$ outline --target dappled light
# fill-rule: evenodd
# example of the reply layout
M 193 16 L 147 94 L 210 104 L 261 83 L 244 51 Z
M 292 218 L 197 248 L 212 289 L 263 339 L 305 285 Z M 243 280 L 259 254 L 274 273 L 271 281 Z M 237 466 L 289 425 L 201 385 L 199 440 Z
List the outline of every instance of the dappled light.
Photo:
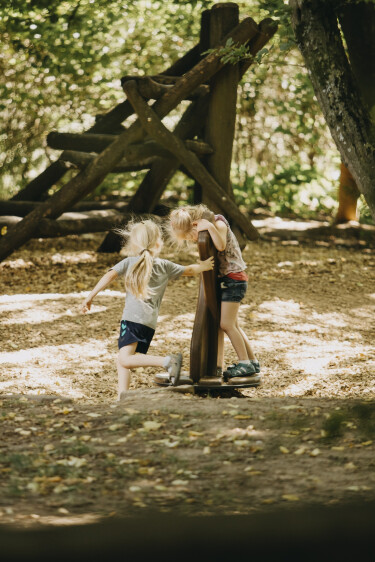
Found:
M 284 247 L 263 242 L 249 246 L 244 255 L 249 265 L 249 290 L 240 309 L 241 325 L 247 333 L 261 362 L 263 377 L 262 385 L 256 390 L 256 396 L 316 396 L 375 397 L 375 356 L 371 329 L 375 308 L 372 276 L 373 254 L 330 248 Z M 80 400 L 114 401 L 116 393 L 116 367 L 118 325 L 125 297 L 122 282 L 117 281 L 98 296 L 89 314 L 80 314 L 80 306 L 99 276 L 119 259 L 94 253 L 80 241 L 81 249 L 76 251 L 73 238 L 71 247 L 42 255 L 25 250 L 2 265 L 3 294 L 0 298 L 2 318 L 1 391 L 5 393 L 66 395 Z M 198 286 L 196 279 L 182 278 L 168 286 L 160 313 L 158 326 L 149 351 L 155 355 L 181 350 L 184 356 L 183 371 L 189 370 L 190 340 L 194 321 Z M 131 389 L 153 387 L 154 367 L 134 371 Z M 175 254 L 175 261 L 187 262 L 196 260 L 196 249 Z M 226 365 L 236 359 L 226 336 Z M 248 389 L 244 395 L 255 396 L 254 389 Z M 44 249 L 56 242 L 42 241 Z M 169 248 L 165 248 L 166 256 L 174 258 Z

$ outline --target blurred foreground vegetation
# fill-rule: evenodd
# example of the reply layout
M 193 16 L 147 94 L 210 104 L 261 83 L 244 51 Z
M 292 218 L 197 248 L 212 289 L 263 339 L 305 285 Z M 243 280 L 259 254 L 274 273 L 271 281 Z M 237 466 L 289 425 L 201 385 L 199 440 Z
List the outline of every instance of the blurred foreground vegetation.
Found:
M 79 0 L 15 0 L 0 11 L 0 35 L 3 46 L 0 61 L 3 80 L 0 84 L 1 155 L 0 198 L 5 199 L 15 194 L 60 154 L 46 146 L 46 135 L 53 130 L 64 132 L 83 132 L 92 125 L 96 114 L 105 113 L 124 98 L 119 79 L 126 74 L 151 74 L 160 72 L 193 46 L 198 40 L 201 12 L 216 3 L 203 0 L 189 2 L 168 0 L 162 1 L 134 0 L 130 2 Z M 258 22 L 270 16 L 279 21 L 279 31 L 260 58 L 246 74 L 239 87 L 237 129 L 233 157 L 232 180 L 237 201 L 248 209 L 260 207 L 285 215 L 296 214 L 307 216 L 332 215 L 335 211 L 340 158 L 320 111 L 290 27 L 288 9 L 283 0 L 250 0 L 239 3 L 241 18 L 250 15 Z M 119 175 L 109 175 L 94 195 L 110 194 L 118 196 L 132 193 L 142 178 L 142 172 Z M 185 188 L 192 181 L 177 173 L 166 195 L 189 196 Z M 361 205 L 363 220 L 370 216 L 365 205 Z

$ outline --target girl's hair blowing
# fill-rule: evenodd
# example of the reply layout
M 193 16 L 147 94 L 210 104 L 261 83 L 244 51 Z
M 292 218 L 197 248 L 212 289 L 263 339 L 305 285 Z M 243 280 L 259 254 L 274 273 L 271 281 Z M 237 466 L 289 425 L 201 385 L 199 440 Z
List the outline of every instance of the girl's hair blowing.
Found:
M 131 223 L 128 228 L 119 232 L 122 235 L 128 237 L 124 248 L 129 256 L 140 256 L 140 258 L 128 271 L 125 276 L 125 287 L 138 299 L 144 300 L 150 297 L 152 292 L 148 286 L 152 271 L 154 257 L 160 252 L 162 245 L 162 234 L 158 225 L 151 220 L 147 220 L 140 222 Z
M 196 205 L 188 205 L 173 210 L 170 214 L 170 224 L 173 236 L 178 232 L 184 234 L 188 234 L 193 228 L 193 222 L 194 222 L 200 219 L 205 219 L 213 223 L 214 221 L 214 214 L 205 204 L 200 204 Z

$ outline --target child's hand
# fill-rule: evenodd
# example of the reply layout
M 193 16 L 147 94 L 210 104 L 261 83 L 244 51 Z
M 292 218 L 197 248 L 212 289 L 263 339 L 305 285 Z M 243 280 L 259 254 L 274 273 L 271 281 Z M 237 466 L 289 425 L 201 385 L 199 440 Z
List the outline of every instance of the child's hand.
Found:
M 92 302 L 92 300 L 91 299 L 87 298 L 82 305 L 81 310 L 81 312 L 85 314 L 86 313 L 90 310 Z
M 214 257 L 212 256 L 207 259 L 208 260 L 200 261 L 201 271 L 209 271 L 213 269 L 214 267 Z
M 209 230 L 209 227 L 212 226 L 212 223 L 206 219 L 200 219 L 196 221 L 195 220 L 192 224 L 196 227 L 197 232 L 206 231 L 204 230 Z

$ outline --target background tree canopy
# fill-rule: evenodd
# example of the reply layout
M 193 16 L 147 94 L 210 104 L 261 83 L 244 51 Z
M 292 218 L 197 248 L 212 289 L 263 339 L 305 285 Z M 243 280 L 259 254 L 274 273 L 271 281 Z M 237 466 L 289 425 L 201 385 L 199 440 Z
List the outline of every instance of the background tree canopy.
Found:
M 15 194 L 57 157 L 58 153 L 46 147 L 46 136 L 52 129 L 64 132 L 82 132 L 93 124 L 95 115 L 106 112 L 124 98 L 119 79 L 126 74 L 148 74 L 160 72 L 198 41 L 201 12 L 216 3 L 202 0 L 193 2 L 136 0 L 129 2 L 82 0 L 76 1 L 16 0 L 1 10 L 0 31 L 3 48 L 0 59 L 3 80 L 0 85 L 0 110 L 2 123 L 0 160 L 3 170 L 0 182 L 0 197 L 4 199 Z M 264 49 L 258 61 L 245 76 L 239 88 L 237 131 L 233 157 L 232 178 L 235 195 L 245 207 L 269 206 L 273 212 L 315 214 L 321 211 L 330 213 L 336 206 L 335 198 L 340 159 L 316 100 L 301 56 L 294 42 L 288 6 L 281 0 L 237 2 L 242 16 L 251 15 L 257 22 L 269 15 L 279 21 L 279 30 L 270 48 Z M 107 176 L 95 194 L 111 191 L 117 195 L 132 192 L 141 179 L 141 173 Z M 191 181 L 177 173 L 172 186 L 177 190 Z

